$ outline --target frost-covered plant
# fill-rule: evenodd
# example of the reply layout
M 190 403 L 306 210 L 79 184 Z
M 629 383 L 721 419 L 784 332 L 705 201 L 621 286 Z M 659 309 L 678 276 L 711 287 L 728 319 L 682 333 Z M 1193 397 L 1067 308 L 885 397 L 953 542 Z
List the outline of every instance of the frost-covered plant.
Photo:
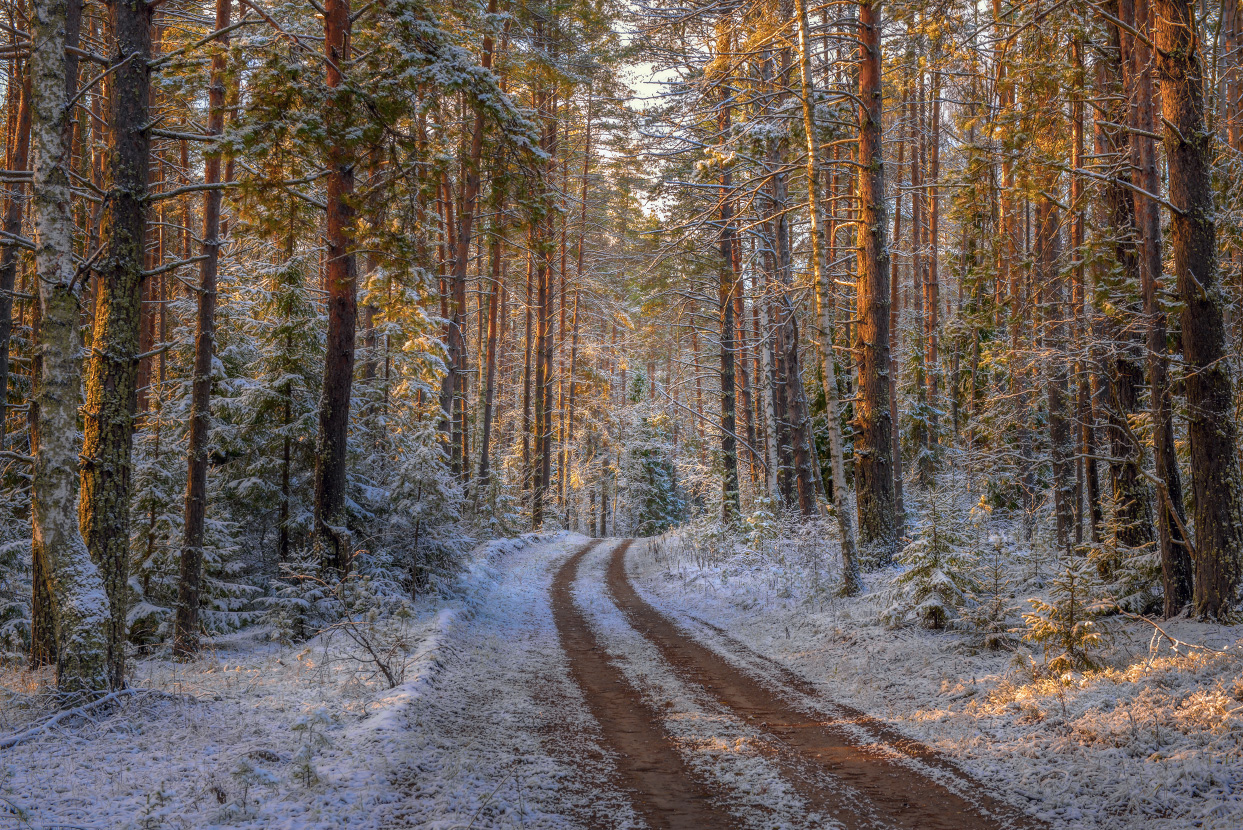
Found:
M 414 593 L 423 591 L 457 571 L 461 558 L 471 545 L 470 539 L 459 523 L 463 505 L 460 486 L 452 476 L 434 420 L 430 417 L 410 419 L 403 432 L 402 441 L 395 448 L 399 458 L 384 535 L 384 547 L 391 551 L 400 551 Z
M 744 524 L 747 531 L 748 542 L 752 547 L 757 549 L 778 536 L 781 530 L 781 524 L 779 516 L 779 507 L 771 496 L 765 493 L 754 497 L 752 511 L 744 518 Z
M 991 523 L 992 506 L 986 496 L 972 509 L 969 520 L 969 534 L 977 559 L 976 583 L 978 587 L 971 606 L 964 614 L 964 618 L 972 629 L 980 635 L 982 647 L 992 649 L 1013 649 L 1014 640 L 1009 631 L 1010 614 L 1013 609 L 1012 596 L 1013 587 L 1009 572 L 1008 539 L 1003 535 L 992 530 Z
M 245 382 L 238 384 L 234 395 L 218 404 L 231 428 L 218 438 L 231 458 L 221 490 L 235 516 L 248 518 L 259 548 L 275 549 L 277 560 L 307 542 L 312 525 L 310 496 L 323 358 L 323 322 L 310 285 L 313 264 L 297 254 L 277 264 L 258 268 L 244 298 L 256 310 L 252 319 L 238 322 L 254 347 L 249 354 Z
M 336 619 L 336 605 L 332 586 L 319 576 L 318 559 L 310 549 L 302 548 L 292 552 L 289 561 L 280 564 L 280 577 L 273 583 L 271 596 L 263 598 L 262 603 L 275 638 L 285 644 L 302 641 L 313 636 Z
M 319 779 L 314 764 L 314 758 L 319 750 L 330 745 L 326 732 L 332 721 L 324 707 L 320 706 L 311 709 L 298 717 L 291 725 L 291 729 L 300 735 L 299 747 L 292 759 L 293 773 L 306 787 L 312 786 Z
M 147 430 L 137 435 L 135 450 L 135 487 L 131 504 L 130 587 L 133 594 L 127 617 L 130 641 L 142 647 L 167 639 L 177 598 L 184 519 L 183 507 L 185 483 L 184 446 L 173 442 L 183 437 L 168 424 Z M 209 633 L 223 633 L 236 630 L 252 620 L 251 600 L 261 591 L 248 580 L 248 564 L 238 556 L 237 525 L 219 512 L 209 514 L 205 525 L 204 568 L 201 584 L 200 622 Z
M 1159 548 L 1154 541 L 1135 547 L 1127 546 L 1116 532 L 1107 532 L 1101 542 L 1090 547 L 1089 557 L 1095 567 L 1099 582 L 1099 592 L 1112 598 L 1121 609 L 1135 613 L 1144 613 L 1159 610 L 1161 603 L 1161 570 Z
M 415 640 L 411 629 L 414 613 L 407 598 L 401 594 L 399 586 L 391 578 L 391 568 L 373 567 L 369 569 L 362 568 L 336 586 L 335 596 L 338 600 L 338 618 L 327 631 L 341 633 L 350 644 L 347 657 L 356 665 L 360 680 L 367 681 L 381 675 L 388 688 L 394 688 L 404 681 L 408 668 L 418 656 L 413 651 Z
M 30 543 L 27 538 L 0 543 L 0 663 L 23 660 L 29 648 L 31 632 L 31 609 L 30 600 L 32 588 L 30 561 Z
M 276 774 L 262 766 L 255 766 L 248 758 L 242 757 L 231 770 L 231 774 L 241 787 L 241 793 L 234 805 L 244 814 L 248 814 L 250 810 L 250 788 L 259 786 L 270 787 L 279 786 L 280 780 Z
M 933 489 L 928 496 L 925 511 L 925 521 L 918 528 L 898 559 L 906 568 L 894 581 L 889 604 L 881 617 L 889 626 L 898 626 L 916 620 L 929 629 L 942 629 L 956 620 L 963 608 L 969 605 L 977 587 L 974 575 L 974 558 L 964 539 L 960 521 L 956 519 L 944 497 Z
M 1095 621 L 1101 609 L 1093 599 L 1095 573 L 1093 564 L 1085 557 L 1064 558 L 1053 578 L 1049 599 L 1034 598 L 1027 600 L 1033 609 L 1023 615 L 1026 626 L 1024 640 L 1042 647 L 1046 669 L 1056 674 L 1078 669 L 1094 668 L 1097 664 L 1094 653 L 1102 644 L 1102 634 Z
M 678 481 L 671 443 L 671 425 L 666 414 L 657 411 L 646 402 L 635 407 L 634 419 L 629 428 L 626 446 L 620 460 L 618 472 L 618 509 L 627 519 L 626 523 L 631 533 L 640 536 L 658 535 L 684 519 L 685 503 Z M 642 374 L 635 373 L 636 390 L 632 395 L 642 395 Z

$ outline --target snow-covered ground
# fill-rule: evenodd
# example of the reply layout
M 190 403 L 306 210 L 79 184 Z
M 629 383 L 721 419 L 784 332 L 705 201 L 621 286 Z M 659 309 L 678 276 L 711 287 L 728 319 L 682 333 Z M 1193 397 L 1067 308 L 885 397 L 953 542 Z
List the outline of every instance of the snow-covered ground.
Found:
M 861 709 L 942 752 L 1007 799 L 1058 828 L 1126 830 L 1193 828 L 1239 830 L 1243 823 L 1243 629 L 1180 619 L 1161 626 L 1177 639 L 1215 650 L 1180 646 L 1177 653 L 1148 624 L 1115 619 L 1103 658 L 1105 669 L 1054 679 L 1037 679 L 1019 654 L 981 649 L 972 634 L 886 628 L 877 621 L 886 604 L 882 591 L 893 572 L 868 575 L 865 596 L 842 601 L 823 589 L 833 578 L 799 563 L 752 556 L 713 561 L 684 552 L 690 547 L 639 544 L 631 550 L 628 572 L 647 601 L 682 624 L 687 632 L 727 653 L 738 650 L 711 629 L 715 625 L 761 655 L 774 659 L 816 684 L 827 698 Z
M 542 747 L 542 727 L 553 721 L 567 725 L 567 733 L 590 734 L 588 718 L 569 685 L 548 611 L 548 585 L 555 568 L 584 539 L 566 535 L 493 542 L 476 551 L 460 581 L 441 596 L 421 599 L 406 632 L 409 648 L 404 682 L 392 690 L 371 670 L 349 657 L 346 640 L 320 638 L 292 647 L 267 641 L 260 630 L 217 640 L 210 652 L 186 666 L 163 659 L 141 659 L 132 666 L 131 685 L 150 692 L 123 698 L 114 711 L 66 721 L 32 740 L 0 752 L 0 828 L 375 828 L 387 826 L 565 826 L 573 810 L 625 809 L 620 795 L 610 803 L 605 783 L 592 777 L 602 754 L 583 751 L 573 767 L 552 761 Z M 28 673 L 0 673 L 0 734 L 15 734 L 49 714 Z
M 476 551 L 465 574 L 442 595 L 420 599 L 407 631 L 405 680 L 394 689 L 354 658 L 340 637 L 287 647 L 265 640 L 261 631 L 218 639 L 212 652 L 186 666 L 155 657 L 135 662 L 132 684 L 141 691 L 106 712 L 66 720 L 30 741 L 0 751 L 0 830 L 23 828 L 549 828 L 642 826 L 627 795 L 618 788 L 614 758 L 575 681 L 553 620 L 552 585 L 558 570 L 587 539 L 564 534 L 491 543 Z M 886 628 L 877 622 L 884 601 L 875 591 L 892 573 L 869 575 L 870 596 L 840 601 L 824 590 L 832 574 L 753 555 L 719 561 L 668 552 L 640 541 L 628 555 L 630 575 L 646 600 L 744 670 L 763 676 L 770 658 L 810 680 L 828 700 L 856 707 L 944 753 L 1005 799 L 1060 828 L 1243 828 L 1243 693 L 1241 629 L 1173 620 L 1169 633 L 1211 649 L 1181 647 L 1177 654 L 1141 623 L 1117 624 L 1100 672 L 1039 680 L 1011 653 L 982 650 L 970 634 Z M 718 703 L 662 654 L 612 601 L 604 573 L 617 541 L 605 541 L 584 556 L 571 594 L 578 613 L 676 745 L 688 766 L 743 828 L 833 827 L 832 818 L 816 817 L 773 759 L 771 737 Z M 0 741 L 49 715 L 28 674 L 0 673 Z

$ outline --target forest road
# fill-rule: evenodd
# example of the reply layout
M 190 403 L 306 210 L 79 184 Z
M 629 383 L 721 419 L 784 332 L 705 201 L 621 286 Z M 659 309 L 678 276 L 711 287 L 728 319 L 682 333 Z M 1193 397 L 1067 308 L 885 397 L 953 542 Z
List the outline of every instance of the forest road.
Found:
M 648 604 L 629 581 L 625 561 L 633 539 L 616 544 L 605 567 L 603 588 L 630 626 L 654 648 L 680 682 L 716 705 L 721 712 L 759 730 L 759 751 L 803 802 L 810 827 L 838 826 L 851 830 L 1017 830 L 1043 826 L 1020 811 L 989 796 L 979 784 L 935 752 L 862 713 L 829 702 L 804 679 L 756 653 L 706 623 L 699 622 L 714 648 Z M 600 543 L 599 539 L 580 548 L 558 569 L 551 586 L 552 613 L 573 680 L 579 687 L 617 769 L 614 783 L 629 795 L 634 809 L 650 827 L 672 830 L 728 828 L 767 823 L 762 815 L 743 818 L 719 787 L 704 779 L 702 767 L 688 762 L 687 753 L 695 751 L 670 731 L 673 702 L 654 699 L 652 689 L 641 689 L 626 675 L 574 598 L 581 563 Z

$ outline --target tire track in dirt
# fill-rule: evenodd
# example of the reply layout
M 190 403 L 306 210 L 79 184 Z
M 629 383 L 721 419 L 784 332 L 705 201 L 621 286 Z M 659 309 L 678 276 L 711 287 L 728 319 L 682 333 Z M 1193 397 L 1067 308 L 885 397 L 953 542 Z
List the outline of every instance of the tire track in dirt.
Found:
M 698 782 L 659 724 L 662 719 L 660 713 L 646 704 L 605 651 L 585 617 L 573 601 L 571 590 L 581 561 L 600 541 L 591 542 L 573 554 L 557 572 L 551 589 L 553 616 L 564 651 L 568 656 L 572 678 L 583 693 L 589 711 L 600 726 L 603 743 L 613 752 L 620 785 L 632 794 L 634 808 L 651 827 L 667 830 L 712 830 L 737 826 L 739 822 L 723 807 L 713 803 L 709 790 Z
M 718 653 L 692 639 L 640 597 L 625 572 L 625 555 L 631 543 L 626 541 L 613 552 L 607 571 L 606 586 L 616 605 L 676 671 L 705 690 L 724 707 L 778 740 L 787 749 L 782 758 L 788 778 L 811 804 L 833 815 L 849 827 L 879 826 L 909 830 L 998 830 L 1002 828 L 1037 828 L 1042 826 L 1016 809 L 989 797 L 980 785 L 930 749 L 899 734 L 889 726 L 876 731 L 907 753 L 979 790 L 969 799 L 857 742 L 842 728 L 845 724 L 876 723 L 872 718 L 841 707 L 847 718 L 825 721 L 821 715 L 805 711 L 765 687 L 759 680 L 733 666 Z M 819 768 L 858 793 L 867 804 L 862 814 L 842 815 L 842 809 L 854 806 L 822 776 L 807 776 L 808 766 Z M 811 685 L 784 668 L 780 677 L 800 692 L 820 697 Z

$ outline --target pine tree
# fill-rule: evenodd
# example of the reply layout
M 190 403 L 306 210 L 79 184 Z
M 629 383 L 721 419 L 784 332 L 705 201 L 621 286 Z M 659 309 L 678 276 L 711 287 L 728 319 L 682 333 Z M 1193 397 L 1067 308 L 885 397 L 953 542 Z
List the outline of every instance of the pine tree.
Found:
M 960 521 L 954 516 L 947 495 L 934 489 L 928 493 L 923 523 L 916 529 L 913 539 L 905 546 L 897 561 L 906 568 L 894 581 L 889 604 L 882 617 L 890 626 L 899 626 L 915 619 L 927 628 L 937 630 L 945 628 L 958 620 L 963 609 L 971 605 L 978 588 L 974 571 L 977 562 L 963 535 Z
M 1043 649 L 1045 666 L 1053 673 L 1059 675 L 1069 671 L 1093 668 L 1097 665 L 1094 653 L 1102 644 L 1102 634 L 1096 622 L 1098 607 L 1093 600 L 1094 571 L 1090 562 L 1081 557 L 1064 557 L 1053 578 L 1048 600 L 1037 598 L 1027 600 L 1033 609 L 1023 615 L 1026 628 L 1023 639 L 1038 645 Z

